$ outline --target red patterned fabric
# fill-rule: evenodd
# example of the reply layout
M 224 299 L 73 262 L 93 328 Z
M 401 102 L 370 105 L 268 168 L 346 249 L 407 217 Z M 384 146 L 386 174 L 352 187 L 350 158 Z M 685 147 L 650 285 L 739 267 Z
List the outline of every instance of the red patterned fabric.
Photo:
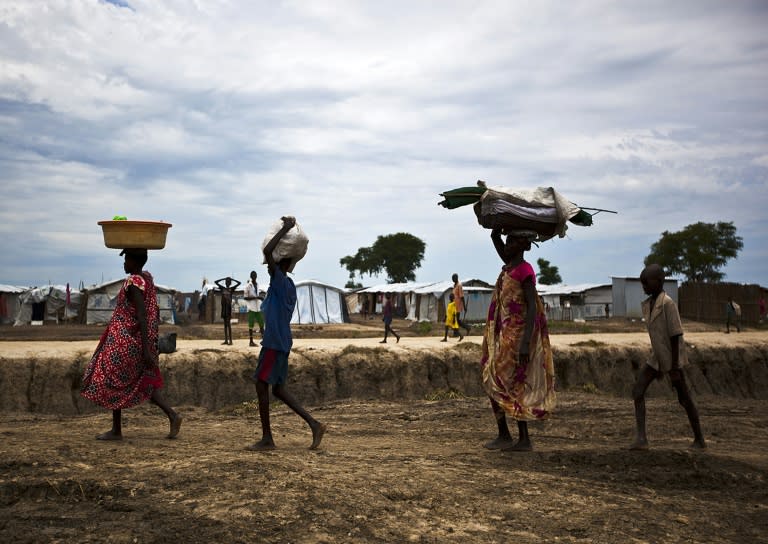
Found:
M 146 314 L 148 338 L 150 352 L 156 357 L 158 352 L 157 344 L 158 336 L 159 313 L 155 286 L 150 272 L 143 271 L 140 275 L 130 275 L 125 281 L 117 297 L 116 307 L 84 374 L 81 395 L 99 405 L 111 410 L 129 408 L 149 399 L 153 391 L 163 387 L 163 380 L 158 367 L 146 368 L 143 362 L 143 349 L 139 323 L 136 310 L 127 297 L 127 289 L 131 284 L 142 290 Z
M 540 298 L 536 296 L 536 313 L 529 348 L 529 361 L 525 364 L 518 357 L 525 330 L 527 303 L 523 284 L 528 277 L 535 283 L 535 272 L 529 263 L 524 261 L 516 267 L 504 267 L 497 280 L 489 309 L 482 347 L 481 365 L 483 385 L 488 395 L 502 407 L 508 415 L 517 420 L 532 420 L 547 418 L 556 405 L 555 380 L 553 360 L 544 308 Z

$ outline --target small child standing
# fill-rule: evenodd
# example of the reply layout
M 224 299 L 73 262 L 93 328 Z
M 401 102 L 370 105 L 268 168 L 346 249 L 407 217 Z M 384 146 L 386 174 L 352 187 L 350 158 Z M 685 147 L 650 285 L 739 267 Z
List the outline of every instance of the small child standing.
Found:
M 446 309 L 445 331 L 444 338 L 440 341 L 447 342 L 447 339 L 449 330 L 453 330 L 454 336 L 458 333 L 459 337 L 459 341 L 463 341 L 463 335 L 460 334 L 459 330 L 458 311 L 454 295 L 452 292 L 449 296 L 450 301 Z
M 218 279 L 214 282 L 222 294 L 221 305 L 221 317 L 224 323 L 224 331 L 225 339 L 222 345 L 232 345 L 232 331 L 231 324 L 232 310 L 233 294 L 241 282 L 230 277 Z M 226 282 L 223 286 L 221 282 Z
M 694 440 L 691 447 L 700 449 L 707 448 L 702 434 L 697 407 L 691 398 L 685 379 L 683 368 L 687 362 L 682 326 L 678 310 L 674 302 L 663 290 L 665 275 L 662 267 L 657 264 L 650 264 L 642 272 L 640 278 L 644 291 L 650 297 L 642 303 L 642 310 L 651 340 L 652 356 L 640 371 L 633 392 L 637 432 L 635 440 L 630 446 L 631 450 L 647 450 L 645 392 L 653 380 L 667 374 L 678 396 L 679 403 L 684 407 L 694 434 Z

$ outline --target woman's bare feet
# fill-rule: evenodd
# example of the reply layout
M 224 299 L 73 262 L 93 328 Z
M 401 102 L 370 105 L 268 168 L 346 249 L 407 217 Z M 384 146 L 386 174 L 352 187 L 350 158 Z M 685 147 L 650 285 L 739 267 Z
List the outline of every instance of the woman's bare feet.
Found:
M 528 440 L 519 440 L 508 446 L 501 448 L 503 451 L 520 452 L 528 452 L 533 451 L 532 443 Z
M 183 420 L 182 416 L 177 413 L 170 420 L 170 430 L 167 436 L 168 439 L 172 439 L 176 438 L 179 433 L 181 425 Z
M 500 450 L 510 446 L 514 444 L 514 440 L 510 437 L 498 437 L 484 444 L 483 447 L 490 450 Z
M 706 449 L 707 447 L 706 443 L 703 438 L 699 439 L 695 439 L 690 446 L 691 449 Z
M 251 451 L 270 451 L 276 449 L 276 446 L 272 438 L 262 438 L 260 441 L 246 447 L 245 449 Z
M 327 429 L 327 425 L 317 422 L 315 426 L 311 426 L 313 436 L 313 440 L 311 445 L 309 449 L 313 450 L 317 450 Z
M 121 433 L 117 433 L 112 430 L 109 431 L 96 436 L 96 440 L 109 441 L 119 441 L 123 439 Z

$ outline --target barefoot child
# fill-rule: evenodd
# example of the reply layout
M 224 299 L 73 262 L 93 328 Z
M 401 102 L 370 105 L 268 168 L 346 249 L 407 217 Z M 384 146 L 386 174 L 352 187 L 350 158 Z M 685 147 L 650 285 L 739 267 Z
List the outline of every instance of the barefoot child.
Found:
M 446 343 L 449 330 L 453 330 L 454 335 L 459 334 L 459 341 L 463 340 L 463 335 L 460 334 L 459 330 L 459 326 L 457 306 L 455 302 L 455 298 L 453 292 L 449 296 L 450 301 L 446 309 L 445 332 L 444 337 L 441 341 Z
M 224 329 L 225 339 L 222 345 L 232 345 L 232 331 L 231 324 L 232 308 L 233 294 L 241 282 L 230 277 L 215 279 L 215 284 L 222 293 L 221 308 L 221 317 L 224 322 Z M 225 281 L 225 286 L 220 283 Z M 231 285 L 233 281 L 235 284 Z
M 640 278 L 644 291 L 650 297 L 642 303 L 642 309 L 650 337 L 652 349 L 652 356 L 640 371 L 633 392 L 637 432 L 635 440 L 630 446 L 631 450 L 647 450 L 645 392 L 653 380 L 667 374 L 677 393 L 679 403 L 684 407 L 694 434 L 693 448 L 705 448 L 706 446 L 701 430 L 697 408 L 690 396 L 683 370 L 687 360 L 680 317 L 675 303 L 663 290 L 665 275 L 662 267 L 656 264 L 651 264 L 642 271 Z
M 253 377 L 256 382 L 259 411 L 262 429 L 262 439 L 246 449 L 254 451 L 272 450 L 276 447 L 271 432 L 269 406 L 269 385 L 272 385 L 273 394 L 307 422 L 312 432 L 313 441 L 309 449 L 318 449 L 327 427 L 313 418 L 286 389 L 288 362 L 292 341 L 290 322 L 296 303 L 296 289 L 293 281 L 286 275 L 292 263 L 290 258 L 284 258 L 278 262 L 274 261 L 273 253 L 280 240 L 296 223 L 294 217 L 282 217 L 283 226 L 266 245 L 263 250 L 270 277 L 270 283 L 262 308 L 265 318 L 264 334 L 257 367 Z
M 179 433 L 182 417 L 170 407 L 162 394 L 163 380 L 158 364 L 158 334 L 159 314 L 155 286 L 151 273 L 142 270 L 147 260 L 147 249 L 125 249 L 119 254 L 124 256 L 124 270 L 128 275 L 118 294 L 114 311 L 84 374 L 81 395 L 99 405 L 112 411 L 112 429 L 97 436 L 97 440 L 122 440 L 121 410 L 135 406 L 148 399 L 162 410 L 168 418 L 170 429 L 168 438 L 175 438 Z
M 494 229 L 491 234 L 493 244 L 504 265 L 496 283 L 488 313 L 482 348 L 481 366 L 483 385 L 489 397 L 498 428 L 498 436 L 483 446 L 489 449 L 499 449 L 515 451 L 529 451 L 533 449 L 528 432 L 527 421 L 547 418 L 556 403 L 553 360 L 543 305 L 535 289 L 535 272 L 529 263 L 524 260 L 524 255 L 537 235 L 530 231 L 516 231 L 507 235 L 506 243 L 502 242 L 500 229 Z M 512 439 L 506 420 L 507 414 L 516 420 L 519 434 L 517 442 Z

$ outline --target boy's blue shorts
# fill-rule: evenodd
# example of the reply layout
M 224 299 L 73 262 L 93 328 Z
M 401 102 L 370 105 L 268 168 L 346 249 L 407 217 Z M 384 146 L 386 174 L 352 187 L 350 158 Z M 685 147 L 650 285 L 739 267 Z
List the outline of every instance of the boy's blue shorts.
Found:
M 271 385 L 285 384 L 287 380 L 288 362 L 289 352 L 284 352 L 262 347 L 259 356 L 258 364 L 253 376 L 253 380 L 262 381 Z

